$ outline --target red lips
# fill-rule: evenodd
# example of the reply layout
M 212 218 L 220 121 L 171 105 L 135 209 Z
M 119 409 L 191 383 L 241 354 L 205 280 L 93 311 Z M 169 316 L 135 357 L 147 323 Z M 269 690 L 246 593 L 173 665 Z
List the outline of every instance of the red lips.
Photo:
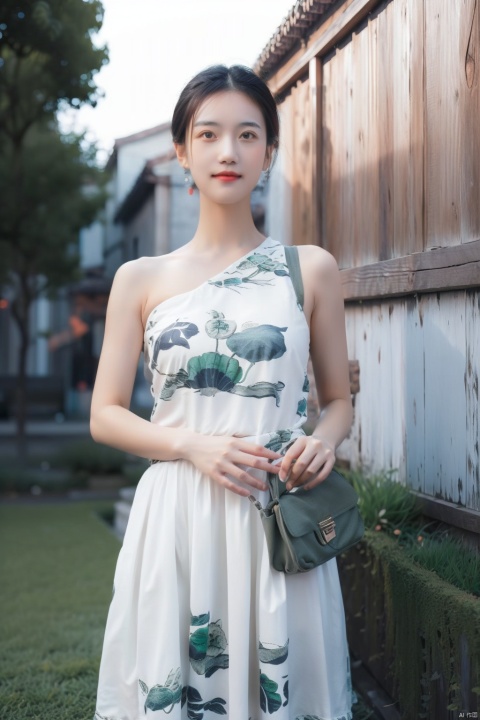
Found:
M 227 177 L 238 178 L 242 176 L 234 172 L 224 171 L 217 174 L 213 175 L 213 177 Z

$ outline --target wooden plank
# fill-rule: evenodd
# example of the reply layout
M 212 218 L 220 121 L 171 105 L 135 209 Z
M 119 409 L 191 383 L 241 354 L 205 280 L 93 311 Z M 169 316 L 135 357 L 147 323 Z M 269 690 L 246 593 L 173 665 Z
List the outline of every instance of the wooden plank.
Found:
M 325 248 L 334 254 L 340 268 L 351 266 L 355 229 L 352 219 L 352 211 L 355 195 L 355 185 L 352 142 L 353 110 L 353 69 L 354 65 L 352 43 L 349 43 L 323 66 L 323 79 L 325 91 L 322 138 L 323 154 L 323 183 L 322 204 L 323 212 L 322 235 Z
M 425 383 L 423 317 L 421 310 L 423 298 L 408 297 L 405 302 L 405 343 L 403 347 L 405 380 L 405 434 L 406 448 L 405 452 L 406 470 L 406 485 L 413 490 L 423 492 L 425 481 Z
M 293 148 L 293 163 L 294 167 L 292 188 L 293 194 L 293 236 L 295 244 L 313 244 L 312 231 L 312 159 L 311 114 L 310 102 L 309 81 L 298 82 L 292 90 L 292 97 L 294 117 Z
M 369 81 L 369 44 L 370 28 L 366 25 L 358 34 L 354 33 L 351 43 L 352 51 L 352 125 L 351 134 L 344 139 L 352 152 L 353 166 L 353 192 L 354 202 L 344 220 L 350 223 L 354 226 L 353 246 L 349 247 L 350 265 L 357 266 L 366 262 L 376 261 L 377 257 L 372 253 L 370 227 L 372 220 L 372 200 L 371 190 L 372 178 L 369 172 L 368 136 L 375 130 L 369 127 L 369 115 L 368 108 L 372 87 Z
M 480 534 L 480 512 L 462 507 L 424 494 L 415 492 L 415 494 L 418 499 L 422 511 L 427 517 L 431 517 L 459 528 L 478 534 Z
M 393 144 L 391 148 L 393 155 L 394 190 L 393 205 L 393 256 L 398 257 L 423 249 L 423 100 L 423 3 L 416 0 L 394 0 L 388 17 L 393 24 L 393 55 L 392 59 L 394 104 L 393 115 Z
M 361 660 L 352 661 L 351 670 L 352 678 L 354 686 L 357 691 L 375 711 L 375 717 L 379 720 L 401 720 L 401 715 L 395 706 L 397 703 L 390 697 L 362 663 Z
M 480 14 L 477 0 L 447 3 L 442 0 L 430 0 L 425 5 L 426 74 L 425 78 L 426 96 L 426 222 L 426 247 L 439 244 L 452 245 L 469 241 L 480 234 L 480 134 L 478 130 L 478 120 L 480 113 L 480 94 L 478 90 L 478 54 L 480 46 Z
M 309 83 L 311 118 L 311 137 L 312 167 L 311 195 L 312 199 L 312 219 L 311 242 L 317 245 L 321 245 L 322 211 L 322 192 L 321 183 L 322 161 L 322 63 L 319 57 L 314 57 L 309 64 Z
M 480 286 L 480 241 L 476 240 L 456 247 L 436 249 L 419 253 L 414 253 L 405 257 L 387 260 L 361 267 L 341 270 L 345 300 L 355 300 L 389 296 L 407 295 L 419 292 L 435 292 L 450 289 Z
M 305 46 L 297 52 L 267 81 L 271 92 L 275 95 L 280 94 L 292 86 L 305 72 L 311 59 L 325 54 L 335 46 L 339 41 L 348 36 L 378 3 L 378 0 L 353 0 L 342 4 L 340 8 L 329 16 L 316 32 L 312 33 Z
M 352 467 L 361 468 L 368 472 L 381 472 L 390 468 L 398 470 L 394 477 L 401 483 L 406 483 L 405 442 L 405 418 L 404 399 L 406 378 L 405 373 L 405 310 L 403 301 L 373 305 L 351 306 L 346 308 L 346 331 L 349 357 L 355 357 L 360 366 L 360 389 L 354 400 L 354 418 L 349 438 L 340 448 L 339 456 L 343 459 L 348 459 Z
M 465 291 L 455 291 L 436 296 L 430 295 L 422 299 L 425 369 L 425 493 L 447 501 L 465 505 L 464 485 L 466 476 L 466 396 L 464 382 L 466 368 L 465 345 Z
M 376 89 L 376 114 L 378 119 L 377 132 L 378 154 L 378 259 L 383 260 L 391 257 L 393 249 L 393 207 L 394 189 L 393 166 L 393 118 L 394 98 L 393 65 L 394 32 L 393 21 L 393 5 L 389 4 L 376 18 L 377 57 L 375 85 Z
M 383 390 L 388 388 L 389 403 L 384 422 L 390 429 L 391 437 L 386 437 L 384 455 L 386 463 L 384 467 L 397 469 L 396 479 L 404 485 L 406 481 L 406 454 L 405 387 L 407 380 L 407 370 L 406 365 L 409 359 L 405 357 L 405 302 L 403 298 L 387 303 L 382 303 L 383 323 L 386 327 L 381 348 L 381 365 L 383 363 L 382 382 L 376 389 L 377 394 L 379 387 Z
M 378 267 L 379 263 L 353 270 L 341 270 L 345 300 L 359 300 L 383 297 L 387 296 L 392 297 L 403 295 L 414 294 L 420 292 L 428 293 L 479 286 L 480 268 L 480 262 L 436 270 L 412 271 L 406 268 L 402 271 L 396 266 L 379 271 Z
M 467 430 L 467 468 L 465 484 L 466 506 L 473 510 L 480 511 L 480 412 L 479 395 L 480 373 L 480 291 L 467 291 L 466 296 L 466 374 L 465 378 Z M 480 521 L 478 531 L 480 533 Z

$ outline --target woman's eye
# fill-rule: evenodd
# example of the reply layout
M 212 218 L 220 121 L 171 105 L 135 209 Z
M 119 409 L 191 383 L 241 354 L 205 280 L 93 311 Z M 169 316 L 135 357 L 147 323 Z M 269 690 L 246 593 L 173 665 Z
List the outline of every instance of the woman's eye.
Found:
M 247 135 L 251 136 L 253 139 L 255 136 L 252 132 L 248 131 L 247 131 L 243 133 L 242 132 L 242 137 L 245 137 Z M 245 139 L 249 139 L 251 138 L 247 138 Z
M 205 131 L 202 133 L 202 137 L 204 137 L 207 139 L 211 139 L 215 136 L 214 135 L 212 131 Z

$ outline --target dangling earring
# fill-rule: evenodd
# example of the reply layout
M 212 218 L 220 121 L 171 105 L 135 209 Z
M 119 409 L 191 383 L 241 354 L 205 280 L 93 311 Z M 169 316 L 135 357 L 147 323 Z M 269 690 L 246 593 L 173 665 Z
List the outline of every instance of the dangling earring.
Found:
M 184 168 L 185 175 L 184 182 L 189 185 L 188 189 L 188 193 L 189 195 L 193 195 L 196 186 L 192 176 L 188 168 Z
M 265 183 L 267 183 L 269 179 L 271 170 L 270 165 L 265 172 Z

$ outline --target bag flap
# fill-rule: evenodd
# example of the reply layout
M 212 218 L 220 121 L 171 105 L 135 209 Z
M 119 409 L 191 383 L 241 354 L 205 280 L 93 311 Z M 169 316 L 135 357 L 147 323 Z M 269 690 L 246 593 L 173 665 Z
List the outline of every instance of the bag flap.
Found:
M 358 499 L 357 493 L 347 480 L 333 469 L 328 477 L 322 482 L 310 490 L 305 491 L 301 489 L 294 492 L 285 492 L 280 498 L 280 505 L 283 519 L 289 533 L 295 537 L 299 537 L 318 528 L 318 523 L 330 516 L 334 519 L 357 505 Z

